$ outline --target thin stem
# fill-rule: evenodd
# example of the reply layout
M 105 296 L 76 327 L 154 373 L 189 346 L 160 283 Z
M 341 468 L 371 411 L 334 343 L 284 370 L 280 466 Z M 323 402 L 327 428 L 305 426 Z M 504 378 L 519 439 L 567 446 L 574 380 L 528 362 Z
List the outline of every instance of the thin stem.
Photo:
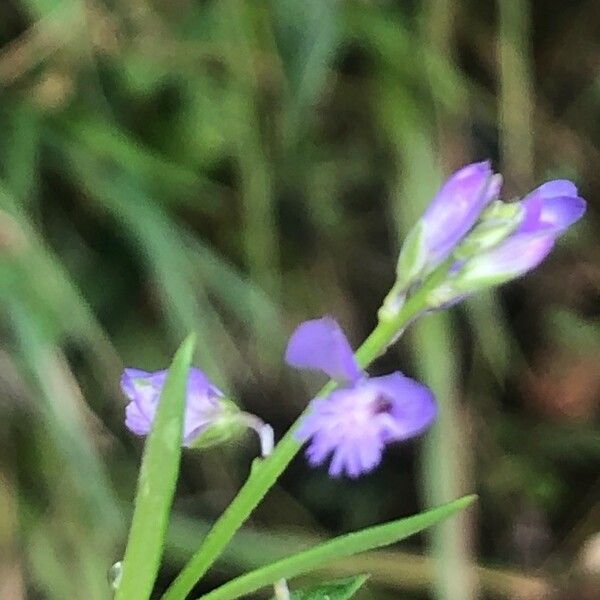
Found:
M 240 421 L 256 432 L 259 438 L 262 458 L 265 458 L 271 455 L 274 449 L 274 433 L 272 427 L 253 414 L 245 412 L 240 412 L 239 417 Z M 276 600 L 290 600 L 290 594 L 286 579 L 283 578 L 274 583 L 273 587 Z
M 271 455 L 274 449 L 274 433 L 272 427 L 253 414 L 245 412 L 241 412 L 238 416 L 240 423 L 242 423 L 257 434 L 259 438 L 261 453 L 261 457 L 265 458 Z
M 260 502 L 301 448 L 301 443 L 295 438 L 295 431 L 307 411 L 304 411 L 276 446 L 272 454 L 260 462 L 255 462 L 248 479 L 241 488 L 237 495 L 211 529 L 198 551 L 194 554 L 162 597 L 162 600 L 184 600 L 195 584 L 201 578 L 220 555 L 233 536 Z M 447 272 L 447 265 L 442 265 L 400 309 L 394 317 L 379 323 L 357 351 L 356 357 L 361 367 L 365 368 L 385 351 L 403 329 L 425 310 L 427 294 Z M 336 388 L 335 381 L 329 381 L 317 396 L 325 396 Z

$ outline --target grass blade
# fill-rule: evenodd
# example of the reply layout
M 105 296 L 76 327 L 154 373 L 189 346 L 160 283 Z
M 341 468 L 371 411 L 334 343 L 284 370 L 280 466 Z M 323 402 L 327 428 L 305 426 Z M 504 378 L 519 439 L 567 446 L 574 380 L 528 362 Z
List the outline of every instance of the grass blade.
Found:
M 324 566 L 327 562 L 391 544 L 430 527 L 469 505 L 475 500 L 476 496 L 471 495 L 422 513 L 413 516 L 338 537 L 315 547 L 283 559 L 234 579 L 202 597 L 202 600 L 232 600 L 267 586 L 282 578 L 288 579 Z
M 114 600 L 146 600 L 150 597 L 160 563 L 170 511 L 179 469 L 187 382 L 188 373 L 195 345 L 195 337 L 192 333 L 181 345 L 174 358 L 162 392 L 153 427 L 146 443 L 139 478 L 133 518 L 123 564 L 122 579 Z

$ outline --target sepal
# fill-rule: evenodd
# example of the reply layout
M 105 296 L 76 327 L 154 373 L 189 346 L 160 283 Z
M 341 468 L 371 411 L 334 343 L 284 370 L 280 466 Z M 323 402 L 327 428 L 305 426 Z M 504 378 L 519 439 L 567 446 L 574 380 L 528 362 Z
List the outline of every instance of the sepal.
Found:
M 498 245 L 510 236 L 523 222 L 525 212 L 520 202 L 506 203 L 499 201 L 494 201 L 482 214 L 480 220 L 473 229 L 464 239 L 455 250 L 453 255 L 458 261 L 463 261 L 488 250 Z
M 209 425 L 200 430 L 197 436 L 187 443 L 187 447 L 195 449 L 204 449 L 219 445 L 241 436 L 248 427 L 241 417 L 243 413 L 232 400 L 220 397 L 219 402 L 220 405 L 219 410 L 211 420 Z
M 395 287 L 397 292 L 406 290 L 419 279 L 426 265 L 427 254 L 425 244 L 425 234 L 423 221 L 419 221 L 411 230 L 408 234 L 401 249 L 397 265 L 396 272 L 397 278 Z

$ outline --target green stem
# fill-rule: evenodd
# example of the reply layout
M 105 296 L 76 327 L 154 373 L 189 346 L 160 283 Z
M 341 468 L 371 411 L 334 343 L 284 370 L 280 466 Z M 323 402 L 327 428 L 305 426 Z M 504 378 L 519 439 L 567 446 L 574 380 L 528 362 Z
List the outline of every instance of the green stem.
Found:
M 162 597 L 162 600 L 184 600 L 195 584 L 201 578 L 220 555 L 236 532 L 263 498 L 303 445 L 297 441 L 294 434 L 306 410 L 294 424 L 277 445 L 269 457 L 255 463 L 249 477 L 234 499 L 214 525 L 199 549 L 192 557 Z M 383 353 L 405 327 L 421 314 L 426 304 L 426 297 L 428 293 L 447 272 L 447 266 L 443 264 L 428 280 L 402 307 L 394 318 L 380 322 L 356 352 L 356 357 L 362 368 L 367 367 L 372 361 Z M 332 380 L 317 395 L 323 396 L 331 392 L 338 385 Z

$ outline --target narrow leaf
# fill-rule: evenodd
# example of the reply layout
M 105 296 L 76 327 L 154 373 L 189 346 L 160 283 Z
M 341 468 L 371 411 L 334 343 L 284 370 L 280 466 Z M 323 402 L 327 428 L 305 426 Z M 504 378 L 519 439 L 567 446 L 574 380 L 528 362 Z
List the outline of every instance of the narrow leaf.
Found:
M 323 567 L 327 562 L 391 544 L 417 533 L 441 521 L 474 502 L 476 496 L 470 495 L 439 507 L 413 516 L 338 537 L 315 547 L 283 559 L 234 579 L 222 586 L 203 596 L 201 600 L 232 600 L 251 593 L 282 578 L 290 578 Z
M 291 593 L 291 600 L 347 600 L 353 596 L 364 583 L 368 579 L 368 575 L 359 575 L 322 583 L 317 586 L 306 589 L 298 590 Z
M 180 461 L 188 374 L 195 344 L 195 337 L 192 333 L 183 343 L 175 355 L 162 391 L 151 433 L 146 442 L 139 477 L 134 512 L 122 569 L 122 580 L 115 594 L 115 600 L 146 600 L 150 597 L 159 568 L 170 510 L 175 490 Z

